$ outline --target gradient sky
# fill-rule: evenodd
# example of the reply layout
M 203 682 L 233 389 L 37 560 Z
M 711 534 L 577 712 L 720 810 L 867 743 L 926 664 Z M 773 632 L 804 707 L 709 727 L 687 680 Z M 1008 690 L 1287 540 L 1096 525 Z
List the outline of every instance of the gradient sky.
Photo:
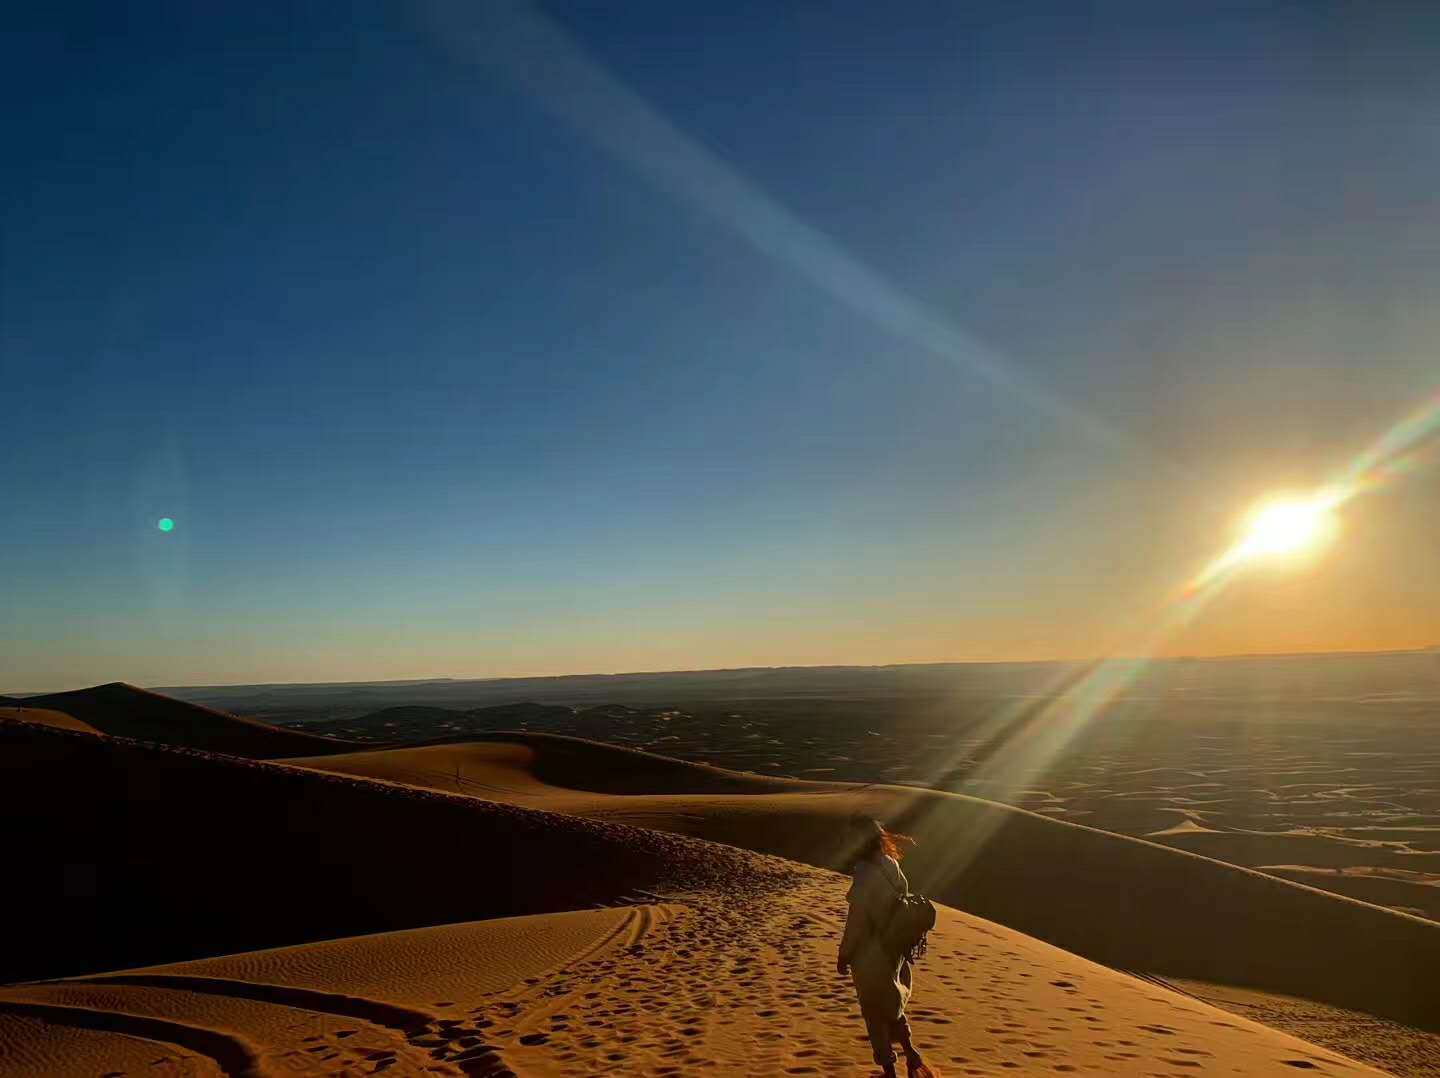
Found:
M 0 690 L 36 690 L 116 679 L 152 684 L 494 675 L 746 665 L 1079 657 L 1133 645 L 1182 583 L 1230 541 L 1235 519 L 1260 496 L 1322 483 L 1440 386 L 1440 23 L 1413 4 L 782 4 L 726 2 L 489 5 L 45 4 L 9 14 L 0 57 L 6 166 L 0 172 L 0 499 Z M 1307 568 L 1255 568 L 1161 648 L 1176 653 L 1411 647 L 1440 643 L 1439 471 L 1422 471 L 1346 507 L 1340 541 Z

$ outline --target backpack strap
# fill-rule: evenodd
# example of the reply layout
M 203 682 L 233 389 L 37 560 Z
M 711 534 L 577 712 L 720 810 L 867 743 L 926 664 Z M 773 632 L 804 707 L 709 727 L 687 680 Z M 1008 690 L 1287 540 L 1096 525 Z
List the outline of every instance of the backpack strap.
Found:
M 878 866 L 876 866 L 876 871 L 880 872 L 884 878 L 886 883 L 896 895 L 898 899 L 902 900 L 909 895 L 908 887 L 902 891 L 891 878 L 887 872 Z M 897 872 L 899 871 L 897 865 Z

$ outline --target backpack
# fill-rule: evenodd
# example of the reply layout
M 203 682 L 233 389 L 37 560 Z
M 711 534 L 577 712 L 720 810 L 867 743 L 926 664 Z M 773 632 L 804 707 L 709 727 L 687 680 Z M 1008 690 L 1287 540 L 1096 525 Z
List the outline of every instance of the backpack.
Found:
M 936 910 L 934 904 L 925 896 L 912 894 L 897 897 L 896 903 L 884 927 L 883 938 L 889 951 L 911 961 L 916 961 L 925 954 L 928 948 L 927 934 L 936 924 Z
M 927 935 L 936 923 L 937 915 L 934 903 L 923 895 L 901 893 L 886 877 L 887 882 L 895 893 L 895 901 L 880 928 L 880 936 L 887 952 L 915 962 L 928 951 Z

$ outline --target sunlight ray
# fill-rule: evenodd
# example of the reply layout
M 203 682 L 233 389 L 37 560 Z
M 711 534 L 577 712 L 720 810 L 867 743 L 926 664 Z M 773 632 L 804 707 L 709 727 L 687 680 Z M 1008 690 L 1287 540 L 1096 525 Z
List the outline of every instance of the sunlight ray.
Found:
M 1218 598 L 1257 551 L 1285 550 L 1305 543 L 1326 516 L 1353 499 L 1409 475 L 1435 455 L 1440 439 L 1440 394 L 1393 425 L 1347 465 L 1334 482 L 1304 501 L 1274 503 L 1252 518 L 1251 532 L 1214 559 L 1156 614 L 1142 646 L 1131 657 L 1112 656 L 1089 665 L 1081 675 L 1055 687 L 1054 695 L 1040 707 L 1029 703 L 1008 707 L 981 729 L 994 747 L 988 757 L 965 771 L 964 783 L 986 799 L 1014 803 L 1019 793 L 1040 781 L 1072 740 L 1140 679 L 1163 648 Z M 949 837 L 948 870 L 959 875 L 1005 819 L 995 814 L 984 826 Z M 956 751 L 938 760 L 933 770 L 936 778 L 953 773 L 962 756 Z
M 1055 394 L 1015 365 L 888 280 L 825 233 L 799 218 L 727 162 L 684 132 L 633 89 L 608 71 L 559 25 L 526 0 L 475 6 L 439 0 L 431 6 L 438 35 L 448 47 L 524 91 L 557 117 L 673 197 L 726 224 L 761 253 L 785 265 L 886 332 L 1019 397 L 1024 403 L 1106 449 L 1140 456 L 1151 465 L 1179 473 L 1181 468 L 1113 425 Z

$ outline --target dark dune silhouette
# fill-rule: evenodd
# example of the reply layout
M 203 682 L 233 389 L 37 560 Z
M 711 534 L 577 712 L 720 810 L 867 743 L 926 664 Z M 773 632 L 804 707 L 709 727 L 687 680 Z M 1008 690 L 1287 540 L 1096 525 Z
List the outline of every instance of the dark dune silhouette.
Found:
M 52 710 L 66 714 L 105 734 L 260 759 L 345 751 L 344 743 L 323 736 L 273 726 L 267 723 L 175 699 L 118 681 L 89 688 L 29 697 L 9 703 L 11 707 Z
M 0 953 L 0 980 L 62 975 L 316 939 L 451 921 L 583 907 L 641 888 L 690 886 L 741 866 L 758 880 L 786 873 L 783 861 L 758 862 L 740 851 L 695 853 L 693 839 L 518 809 L 501 804 L 184 748 L 3 719 L 0 723 L 0 757 L 6 761 L 7 781 L 0 785 L 0 808 L 11 827 L 7 844 L 8 894 L 25 926 Z

